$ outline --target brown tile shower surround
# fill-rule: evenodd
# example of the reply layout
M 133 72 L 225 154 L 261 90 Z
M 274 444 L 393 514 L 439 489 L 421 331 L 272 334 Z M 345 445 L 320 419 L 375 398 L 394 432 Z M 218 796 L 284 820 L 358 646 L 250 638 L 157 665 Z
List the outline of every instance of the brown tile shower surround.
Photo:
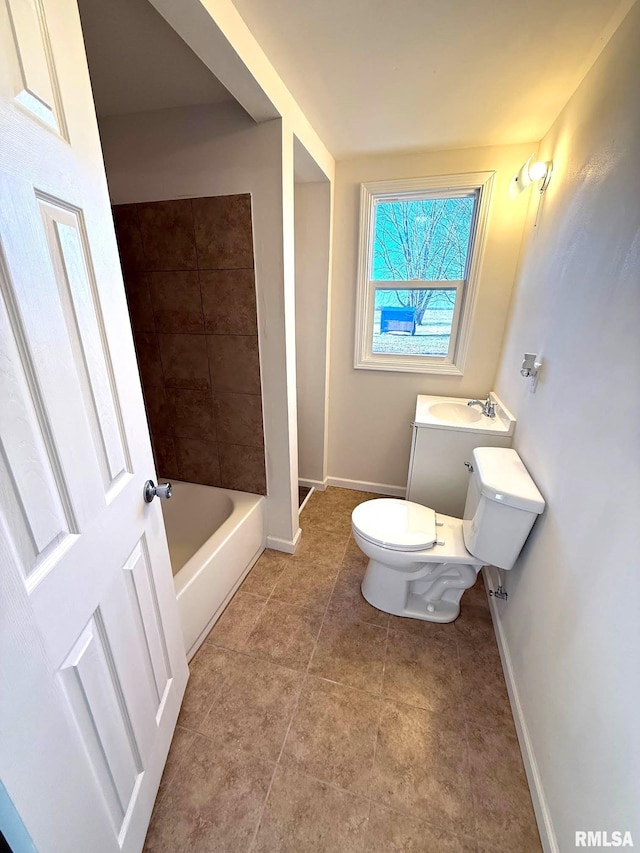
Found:
M 157 470 L 161 476 L 262 494 L 266 493 L 266 485 L 250 195 L 244 194 L 113 206 L 113 212 Z
M 350 514 L 355 506 L 373 495 L 331 488 L 312 496 L 301 515 L 303 538 L 295 556 L 265 550 L 190 665 L 191 675 L 143 853 L 456 853 L 541 853 L 540 843 L 482 580 L 464 594 L 462 614 L 454 624 L 443 625 L 389 616 L 369 606 L 359 593 L 366 560 L 350 536 Z

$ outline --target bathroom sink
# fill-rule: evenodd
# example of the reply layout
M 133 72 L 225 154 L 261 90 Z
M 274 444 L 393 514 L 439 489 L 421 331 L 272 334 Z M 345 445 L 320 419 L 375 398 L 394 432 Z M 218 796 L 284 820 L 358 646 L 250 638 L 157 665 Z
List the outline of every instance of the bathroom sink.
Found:
M 479 434 L 512 436 L 515 426 L 515 420 L 496 395 L 491 391 L 491 399 L 495 406 L 496 417 L 484 416 L 479 406 L 467 406 L 470 398 L 419 395 L 417 399 L 414 426 L 419 427 L 427 427 L 431 429 L 458 431 Z
M 484 417 L 479 409 L 470 407 L 466 403 L 450 402 L 440 402 L 429 405 L 429 413 L 436 419 L 449 423 L 453 423 L 466 424 L 478 422 Z

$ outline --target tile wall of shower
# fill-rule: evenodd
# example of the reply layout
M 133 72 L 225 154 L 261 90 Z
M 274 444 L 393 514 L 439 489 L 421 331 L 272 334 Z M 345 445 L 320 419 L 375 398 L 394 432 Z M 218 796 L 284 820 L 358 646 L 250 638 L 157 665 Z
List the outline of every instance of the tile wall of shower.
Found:
M 266 493 L 265 464 L 250 195 L 237 195 L 117 205 L 113 209 L 124 279 L 158 476 L 262 494 Z

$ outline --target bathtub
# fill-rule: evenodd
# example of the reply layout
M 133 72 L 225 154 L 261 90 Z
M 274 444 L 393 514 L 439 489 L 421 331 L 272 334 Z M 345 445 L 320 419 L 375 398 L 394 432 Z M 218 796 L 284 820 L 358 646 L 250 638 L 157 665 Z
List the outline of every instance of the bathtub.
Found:
M 243 579 L 265 548 L 265 499 L 261 496 L 235 491 L 172 480 L 173 495 L 170 501 L 163 501 L 162 506 L 186 651 L 188 660 L 193 656 Z

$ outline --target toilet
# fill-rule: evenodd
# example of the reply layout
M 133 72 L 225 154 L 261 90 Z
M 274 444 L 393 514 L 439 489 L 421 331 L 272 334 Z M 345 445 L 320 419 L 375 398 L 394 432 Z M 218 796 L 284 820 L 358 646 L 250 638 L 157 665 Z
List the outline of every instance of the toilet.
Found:
M 481 447 L 474 449 L 463 519 L 442 515 L 425 506 L 400 499 L 384 498 L 363 502 L 352 512 L 352 530 L 356 542 L 369 560 L 361 587 L 364 598 L 374 607 L 390 614 L 443 623 L 455 620 L 460 613 L 460 602 L 463 592 L 474 584 L 481 566 L 490 564 L 507 570 L 512 568 L 538 515 L 544 511 L 545 501 L 515 450 L 501 447 Z

